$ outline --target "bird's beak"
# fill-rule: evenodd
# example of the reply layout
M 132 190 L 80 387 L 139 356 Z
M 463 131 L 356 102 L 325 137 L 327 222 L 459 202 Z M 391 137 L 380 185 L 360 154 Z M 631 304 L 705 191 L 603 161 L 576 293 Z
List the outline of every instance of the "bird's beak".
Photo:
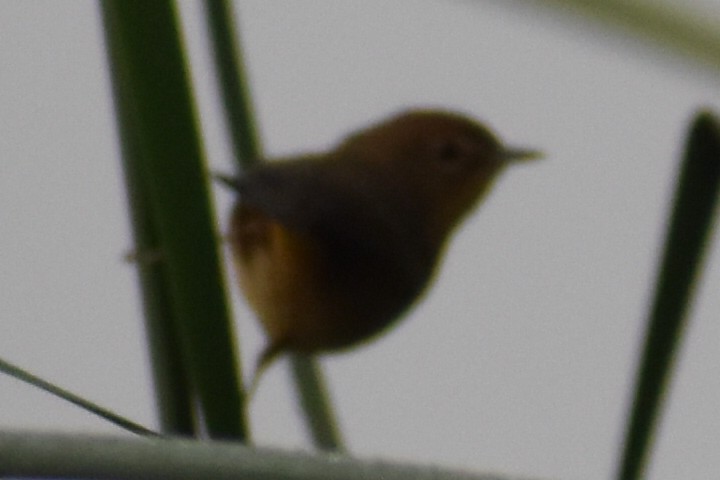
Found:
M 501 155 L 502 159 L 508 162 L 519 162 L 537 159 L 542 157 L 544 155 L 540 151 L 531 149 L 507 147 L 502 150 Z
M 231 189 L 235 191 L 239 191 L 239 178 L 235 176 L 228 175 L 220 173 L 213 173 L 212 178 L 217 181 L 223 184 Z

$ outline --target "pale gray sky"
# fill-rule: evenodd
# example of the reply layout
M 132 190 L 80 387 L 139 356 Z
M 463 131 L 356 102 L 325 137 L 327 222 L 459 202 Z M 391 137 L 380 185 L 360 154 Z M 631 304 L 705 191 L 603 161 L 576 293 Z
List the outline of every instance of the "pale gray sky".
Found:
M 481 209 L 460 229 L 430 295 L 395 330 L 370 346 L 324 360 L 343 432 L 353 454 L 555 479 L 606 479 L 614 472 L 649 293 L 687 120 L 700 105 L 720 110 L 719 79 L 687 62 L 672 60 L 625 37 L 582 23 L 566 24 L 567 18 L 508 8 L 496 2 L 339 2 L 239 1 L 243 37 L 265 148 L 272 155 L 326 148 L 348 132 L 402 107 L 426 105 L 459 109 L 487 122 L 507 141 L 544 150 L 545 160 L 510 170 Z M 1 356 L 149 426 L 155 423 L 134 268 L 121 260 L 131 245 L 99 18 L 95 2 L 7 1 L 0 2 L 0 252 Z M 652 479 L 707 478 L 719 471 L 720 339 L 720 266 L 714 241 L 684 346 L 650 475 Z M 117 433 L 116 428 L 15 381 L 0 376 L 0 427 Z M 284 361 L 263 378 L 252 409 L 253 432 L 259 444 L 291 448 L 308 446 L 291 395 Z M 214 169 L 232 169 L 218 110 L 198 1 L 184 1 L 182 10 L 208 149 Z M 251 365 L 263 342 L 240 298 L 234 299 L 244 364 Z M 720 0 L 683 2 L 703 11 L 706 21 L 720 23 Z M 216 201 L 224 223 L 231 198 L 219 190 Z

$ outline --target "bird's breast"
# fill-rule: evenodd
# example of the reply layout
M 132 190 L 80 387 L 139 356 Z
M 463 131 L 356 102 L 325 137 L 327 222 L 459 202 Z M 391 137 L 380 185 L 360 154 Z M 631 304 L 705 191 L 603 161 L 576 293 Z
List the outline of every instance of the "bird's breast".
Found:
M 427 282 L 427 278 L 419 278 L 412 265 L 406 265 L 407 259 L 392 252 L 390 244 L 385 248 L 368 248 L 361 235 L 340 244 L 308 233 L 291 229 L 251 207 L 240 204 L 234 210 L 230 234 L 236 270 L 241 289 L 260 320 L 272 343 L 286 349 L 311 353 L 348 347 L 372 337 L 398 318 L 419 294 Z M 429 272 L 419 275 L 429 277 Z

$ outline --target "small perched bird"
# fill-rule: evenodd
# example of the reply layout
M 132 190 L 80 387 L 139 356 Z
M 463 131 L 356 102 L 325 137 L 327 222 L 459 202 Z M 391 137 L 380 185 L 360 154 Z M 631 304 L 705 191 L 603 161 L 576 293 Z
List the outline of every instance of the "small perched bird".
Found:
M 269 340 L 258 361 L 256 376 L 280 354 L 289 351 L 311 354 L 344 349 L 372 338 L 393 324 L 427 288 L 452 231 L 483 197 L 499 173 L 511 162 L 538 157 L 537 151 L 505 147 L 486 127 L 458 113 L 432 110 L 408 110 L 348 137 L 332 151 L 261 164 L 236 177 L 217 176 L 239 194 L 230 221 L 229 239 L 240 287 L 263 326 Z

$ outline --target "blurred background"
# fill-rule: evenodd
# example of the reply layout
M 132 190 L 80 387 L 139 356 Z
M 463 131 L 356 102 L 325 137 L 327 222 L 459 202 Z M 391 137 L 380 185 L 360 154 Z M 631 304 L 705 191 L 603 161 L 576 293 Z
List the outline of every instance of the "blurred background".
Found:
M 344 438 L 354 455 L 536 477 L 606 479 L 615 471 L 651 289 L 688 121 L 700 107 L 720 111 L 719 72 L 574 14 L 545 7 L 558 2 L 490 1 L 307 2 L 242 0 L 235 4 L 263 143 L 270 157 L 329 148 L 347 133 L 405 107 L 434 106 L 460 110 L 486 122 L 508 143 L 542 149 L 545 159 L 509 170 L 488 200 L 458 232 L 432 290 L 396 329 L 370 346 L 323 359 Z M 135 268 L 122 259 L 132 248 L 99 12 L 95 1 L 66 2 L 5 0 L 0 3 L 0 341 L 0 356 L 148 426 L 154 425 L 154 407 Z M 652 479 L 707 478 L 720 469 L 717 445 L 720 440 L 720 322 L 720 269 L 717 242 L 709 242 L 708 265 L 701 280 L 648 475 Z M 233 164 L 220 112 L 200 1 L 179 1 L 210 169 L 232 172 Z M 15 380 L 0 375 L 0 428 L 120 433 L 115 427 Z M 264 376 L 250 410 L 253 435 L 259 445 L 310 449 L 289 386 L 286 361 L 280 361 Z M 231 287 L 245 376 L 264 340 L 242 300 Z M 704 27 L 720 26 L 720 0 L 686 0 L 677 14 Z M 218 229 L 224 228 L 232 197 L 217 188 Z M 655 1 L 639 3 L 668 7 L 679 3 Z

